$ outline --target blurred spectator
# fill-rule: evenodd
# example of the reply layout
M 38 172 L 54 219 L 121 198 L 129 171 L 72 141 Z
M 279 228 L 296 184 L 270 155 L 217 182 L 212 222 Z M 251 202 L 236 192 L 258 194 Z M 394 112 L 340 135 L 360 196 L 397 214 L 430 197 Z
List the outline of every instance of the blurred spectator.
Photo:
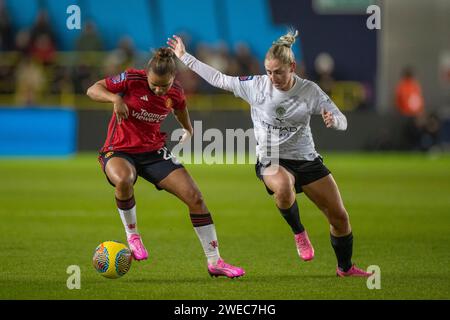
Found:
M 406 137 L 409 143 L 409 149 L 421 151 L 429 151 L 433 149 L 433 147 L 440 145 L 440 136 L 441 122 L 438 116 L 434 113 L 429 114 L 422 112 L 407 122 L 406 129 Z
M 15 39 L 15 50 L 21 53 L 22 54 L 27 54 L 29 53 L 30 45 L 30 33 L 27 29 L 22 29 L 16 34 Z
M 55 46 L 56 46 L 56 39 L 48 18 L 48 12 L 45 10 L 40 10 L 37 16 L 34 24 L 32 28 L 30 33 L 31 37 L 30 41 L 32 46 L 36 41 L 37 41 L 40 36 L 45 35 L 46 35 L 51 43 Z
M 3 51 L 12 50 L 13 48 L 13 32 L 9 16 L 3 1 L 1 0 L 0 1 L 0 50 Z
M 79 37 L 76 41 L 76 45 L 75 46 L 76 50 L 81 51 L 99 51 L 103 50 L 103 43 L 94 23 L 92 22 L 87 22 L 82 29 L 82 31 Z
M 99 76 L 103 76 L 106 74 L 114 74 L 120 71 L 120 61 L 111 68 L 108 58 L 104 59 L 103 50 L 103 41 L 94 22 L 90 21 L 83 26 L 82 31 L 75 44 L 75 47 L 78 52 L 77 57 L 77 62 L 73 69 L 73 72 L 66 70 L 62 73 L 61 86 L 67 89 L 69 93 L 71 89 L 77 93 L 84 93 L 87 89 Z M 68 80 L 70 74 L 74 80 L 71 87 L 71 84 Z M 105 72 L 99 70 L 102 68 L 106 69 Z M 104 62 L 103 66 L 98 62 Z
M 125 68 L 121 66 L 125 64 L 121 56 L 113 51 L 113 52 L 109 53 L 106 57 L 103 64 L 103 71 L 104 75 L 114 75 L 124 71 L 127 67 L 126 65 Z
M 56 43 L 54 33 L 50 24 L 47 11 L 45 10 L 40 10 L 37 15 L 34 25 L 31 29 L 30 34 L 29 47 L 30 53 L 35 60 L 45 65 L 53 64 L 56 54 Z
M 410 67 L 405 67 L 402 73 L 402 77 L 396 87 L 396 103 L 397 109 L 402 115 L 407 116 L 417 116 L 421 114 L 424 110 L 424 100 L 422 95 L 422 91 L 420 83 L 415 79 L 413 69 Z
M 117 48 L 110 52 L 106 57 L 104 61 L 103 68 L 103 75 L 113 75 L 122 72 L 128 68 L 135 67 L 136 60 L 137 58 L 132 39 L 129 37 L 123 37 L 119 40 Z
M 334 85 L 335 79 L 333 78 L 334 66 L 334 60 L 330 54 L 323 52 L 318 55 L 315 60 L 315 69 L 317 76 L 317 83 L 320 87 L 326 94 L 331 95 L 331 92 Z
M 45 86 L 45 78 L 44 73 L 41 66 L 33 61 L 29 55 L 23 55 L 21 61 L 18 66 L 16 70 L 16 103 L 20 105 L 32 105 L 36 103 Z
M 235 52 L 235 58 L 237 63 L 238 71 L 238 75 L 258 75 L 261 71 L 259 62 L 252 54 L 248 45 L 242 42 L 241 42 L 236 45 Z
M 222 72 L 230 74 L 229 73 L 229 71 L 231 59 L 228 46 L 225 42 L 221 41 L 217 47 L 218 48 L 213 48 L 208 52 L 212 53 L 209 55 L 207 64 L 209 64 L 218 70 Z
M 406 123 L 404 132 L 410 149 L 423 151 L 427 151 L 440 144 L 440 134 L 441 122 L 438 116 L 432 113 L 427 113 L 424 104 L 424 100 L 420 83 L 415 77 L 412 67 L 404 67 L 401 78 L 395 89 L 396 105 L 398 112 L 403 116 L 408 118 Z
M 89 54 L 83 54 L 78 56 L 77 62 L 72 71 L 71 75 L 73 78 L 73 90 L 77 93 L 85 93 L 88 88 L 100 77 L 107 75 L 111 75 L 116 73 L 118 67 L 110 72 L 104 72 L 107 70 L 102 70 L 106 67 L 101 64 L 103 57 L 102 53 L 93 55 Z M 106 64 L 106 59 L 103 63 Z M 63 72 L 67 74 L 67 71 Z
M 49 65 L 53 63 L 55 59 L 56 55 L 56 49 L 51 39 L 48 34 L 42 33 L 44 34 L 40 34 L 32 44 L 30 49 L 30 53 L 33 58 L 40 63 L 44 65 Z
M 194 51 L 199 60 L 203 62 L 207 60 L 212 53 L 212 49 L 205 43 L 201 42 L 197 44 Z

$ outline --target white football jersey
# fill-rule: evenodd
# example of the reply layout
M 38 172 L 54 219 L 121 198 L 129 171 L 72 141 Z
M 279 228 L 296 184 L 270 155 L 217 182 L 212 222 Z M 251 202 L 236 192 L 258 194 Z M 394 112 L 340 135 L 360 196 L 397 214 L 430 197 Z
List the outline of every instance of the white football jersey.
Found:
M 299 160 L 313 160 L 319 155 L 315 149 L 310 127 L 310 119 L 312 114 L 320 114 L 324 110 L 332 113 L 334 118 L 333 128 L 340 130 L 346 130 L 347 126 L 346 118 L 326 94 L 314 82 L 295 76 L 295 84 L 289 91 L 281 91 L 275 88 L 267 75 L 240 77 L 227 76 L 198 60 L 187 52 L 181 58 L 182 62 L 212 85 L 219 88 L 233 92 L 235 96 L 242 98 L 250 104 L 255 136 L 257 142 L 256 155 L 260 161 L 270 158 L 278 153 L 279 158 Z

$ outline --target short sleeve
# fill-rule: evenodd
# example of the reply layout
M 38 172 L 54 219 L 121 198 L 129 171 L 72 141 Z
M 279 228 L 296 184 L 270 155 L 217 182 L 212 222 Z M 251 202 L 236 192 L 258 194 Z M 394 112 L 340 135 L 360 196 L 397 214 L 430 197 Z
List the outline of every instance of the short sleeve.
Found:
M 187 105 L 186 100 L 186 96 L 185 96 L 183 88 L 178 84 L 180 83 L 176 83 L 174 86 L 175 90 L 174 90 L 171 98 L 173 102 L 173 104 L 171 107 L 175 110 L 181 110 L 185 109 Z
M 186 99 L 184 95 L 183 96 L 177 99 L 173 107 L 173 109 L 178 110 L 182 110 L 186 108 Z
M 107 90 L 113 93 L 123 93 L 126 91 L 127 85 L 127 72 L 123 72 L 117 75 L 105 78 Z

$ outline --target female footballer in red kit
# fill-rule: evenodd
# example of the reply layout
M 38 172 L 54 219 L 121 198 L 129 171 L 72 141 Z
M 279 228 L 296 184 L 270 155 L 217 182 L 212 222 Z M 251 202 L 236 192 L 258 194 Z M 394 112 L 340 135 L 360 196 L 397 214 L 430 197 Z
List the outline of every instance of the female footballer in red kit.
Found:
M 184 130 L 181 142 L 189 139 L 193 132 L 182 87 L 175 81 L 176 65 L 173 52 L 168 48 L 159 48 L 148 63 L 145 70 L 130 69 L 118 75 L 98 81 L 88 89 L 87 94 L 92 100 L 114 104 L 113 114 L 109 124 L 107 138 L 100 152 L 99 159 L 103 170 L 110 184 L 115 187 L 116 204 L 127 235 L 127 240 L 135 260 L 143 260 L 149 257 L 137 228 L 136 205 L 134 194 L 134 184 L 139 176 L 152 183 L 160 190 L 164 190 L 176 196 L 187 205 L 192 223 L 206 256 L 208 272 L 212 276 L 224 276 L 231 278 L 243 276 L 246 272 L 241 268 L 228 264 L 220 257 L 215 227 L 209 211 L 195 182 L 183 166 L 178 162 L 165 145 L 166 135 L 160 131 L 160 124 L 169 114 L 173 114 Z

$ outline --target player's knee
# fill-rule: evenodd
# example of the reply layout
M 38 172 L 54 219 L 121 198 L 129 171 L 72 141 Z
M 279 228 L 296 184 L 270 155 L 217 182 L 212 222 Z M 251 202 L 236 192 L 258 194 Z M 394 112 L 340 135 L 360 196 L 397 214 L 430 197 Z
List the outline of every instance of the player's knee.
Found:
M 200 191 L 196 190 L 192 190 L 188 192 L 187 199 L 187 205 L 193 210 L 195 210 L 202 207 L 204 203 L 203 197 Z
M 295 198 L 295 194 L 292 187 L 288 184 L 284 184 L 286 185 L 277 186 L 274 191 L 274 195 L 276 202 L 279 207 L 285 208 L 290 206 L 293 202 Z
M 133 187 L 134 181 L 133 177 L 121 177 L 115 182 L 116 188 L 119 192 L 125 193 L 128 193 L 133 190 Z
M 349 217 L 344 207 L 340 208 L 338 208 L 329 211 L 330 223 L 335 229 L 340 230 L 344 230 L 348 229 L 349 223 Z

